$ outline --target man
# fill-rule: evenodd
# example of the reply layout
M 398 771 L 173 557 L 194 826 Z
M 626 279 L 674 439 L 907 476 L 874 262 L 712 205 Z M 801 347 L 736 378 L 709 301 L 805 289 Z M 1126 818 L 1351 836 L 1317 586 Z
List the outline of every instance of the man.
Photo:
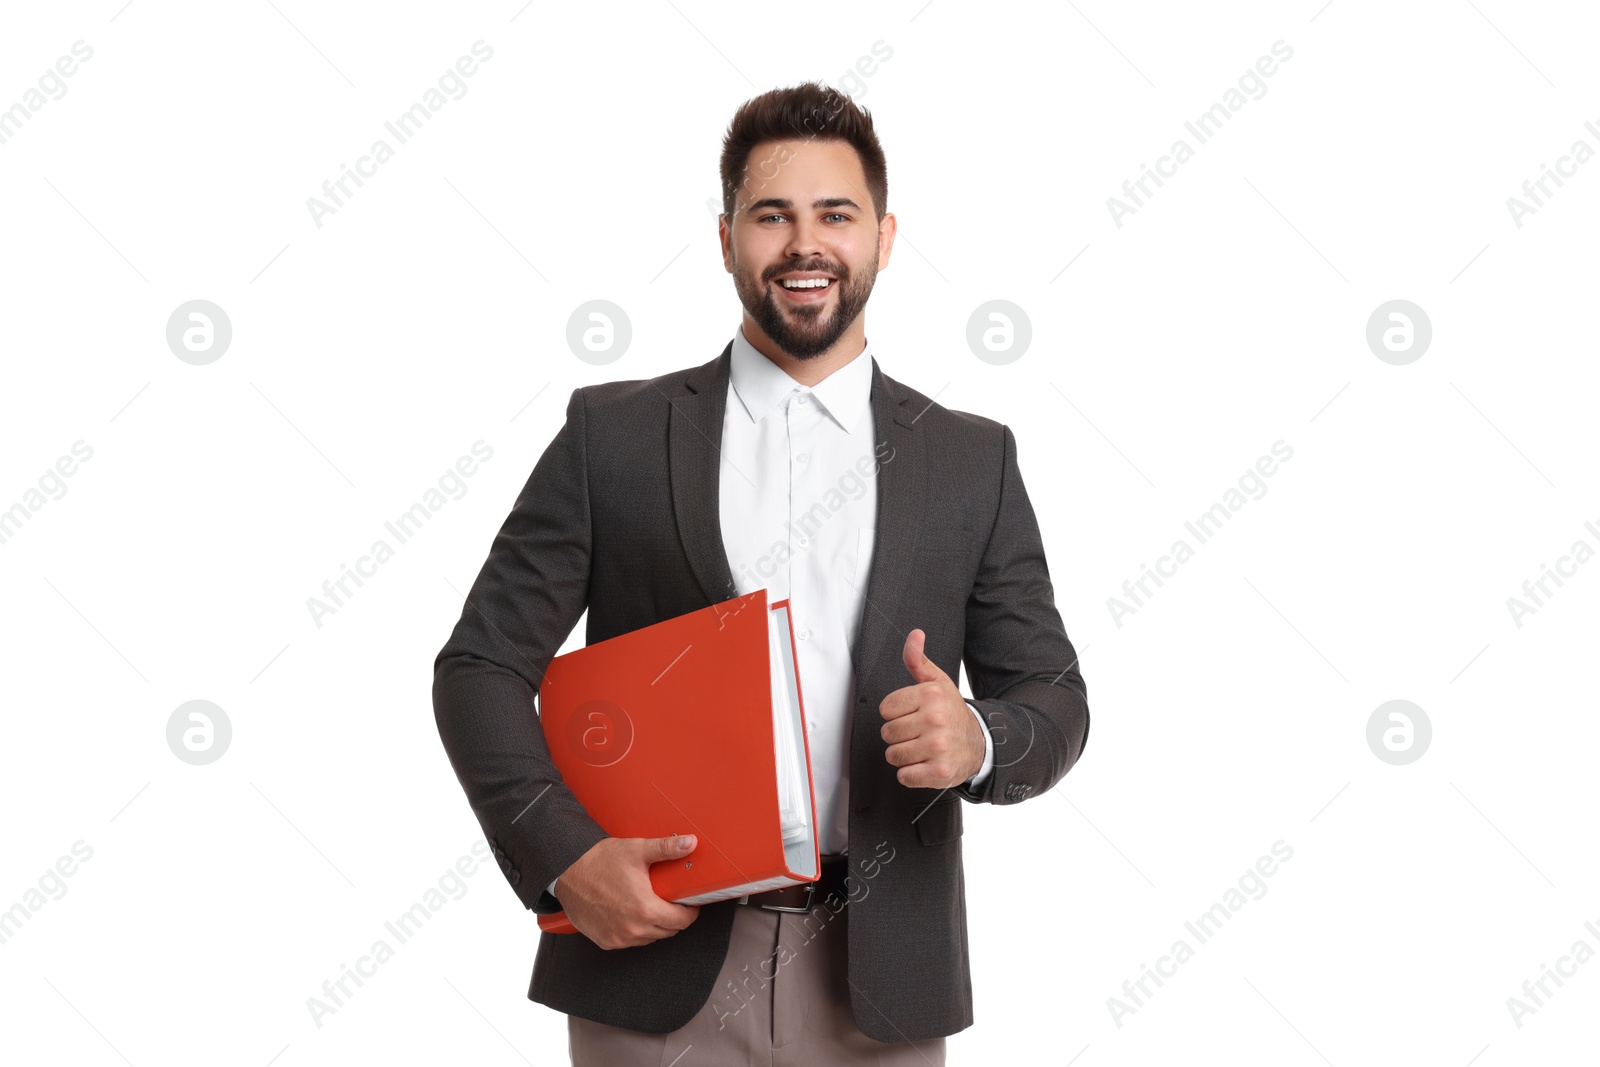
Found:
M 529 998 L 567 1013 L 573 1064 L 668 1064 L 693 1046 L 692 1064 L 943 1064 L 945 1037 L 972 1024 L 959 801 L 1014 804 L 1050 789 L 1081 756 L 1090 723 L 1083 680 L 1055 606 L 1040 533 L 1019 472 L 1015 437 L 999 422 L 947 409 L 882 373 L 867 344 L 862 311 L 895 240 L 883 154 L 866 111 L 812 82 L 753 98 L 738 110 L 723 144 L 720 245 L 745 313 L 733 339 L 712 362 L 652 379 L 581 387 L 496 539 L 435 670 L 434 701 L 441 740 L 513 890 L 537 914 L 563 909 L 580 934 L 541 935 Z M 714 841 L 609 838 L 560 780 L 533 710 L 544 669 L 587 607 L 589 644 L 762 588 L 790 599 L 806 705 L 824 868 L 815 892 L 794 888 L 696 907 L 666 902 L 652 893 L 648 867 Z M 965 701 L 952 679 L 964 659 L 976 699 Z

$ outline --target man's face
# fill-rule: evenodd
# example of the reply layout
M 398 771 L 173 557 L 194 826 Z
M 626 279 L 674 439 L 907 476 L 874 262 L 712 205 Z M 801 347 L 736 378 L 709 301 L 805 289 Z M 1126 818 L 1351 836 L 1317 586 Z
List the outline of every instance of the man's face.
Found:
M 894 229 L 891 215 L 881 231 L 859 158 L 848 142 L 793 140 L 756 145 L 750 155 L 732 214 L 721 226 L 725 265 L 733 275 L 736 291 L 748 315 L 784 352 L 799 360 L 811 359 L 830 349 L 859 317 L 870 296 L 881 261 L 886 262 Z M 786 288 L 783 280 L 826 279 L 825 286 L 809 281 L 810 288 Z

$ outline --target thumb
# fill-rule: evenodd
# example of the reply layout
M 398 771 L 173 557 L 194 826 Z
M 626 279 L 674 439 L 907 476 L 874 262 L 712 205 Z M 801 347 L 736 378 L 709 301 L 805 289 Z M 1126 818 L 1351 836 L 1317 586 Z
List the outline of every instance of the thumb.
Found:
M 932 661 L 925 654 L 925 630 L 915 629 L 909 633 L 903 650 L 904 665 L 914 681 L 921 682 L 947 680 L 947 675 Z
M 650 863 L 678 858 L 688 853 L 696 846 L 696 835 L 688 835 L 668 835 L 664 837 L 644 840 L 644 859 Z

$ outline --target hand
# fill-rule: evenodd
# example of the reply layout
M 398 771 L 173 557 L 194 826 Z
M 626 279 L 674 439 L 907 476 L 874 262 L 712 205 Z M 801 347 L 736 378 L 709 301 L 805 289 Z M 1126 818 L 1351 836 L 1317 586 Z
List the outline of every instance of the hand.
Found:
M 982 729 L 950 677 L 924 655 L 925 632 L 918 628 L 909 633 L 903 651 L 903 661 L 915 684 L 891 692 L 880 704 L 880 713 L 887 721 L 881 730 L 882 739 L 890 744 L 884 755 L 890 764 L 899 768 L 896 777 L 903 786 L 918 788 L 948 788 L 962 785 L 981 769 L 986 749 Z
M 672 935 L 689 926 L 698 917 L 699 907 L 675 904 L 656 896 L 649 878 L 650 864 L 666 860 L 681 860 L 695 848 L 696 835 L 673 835 L 661 838 L 607 838 L 595 844 L 556 879 L 557 896 L 570 923 L 597 945 L 606 950 L 644 945 Z

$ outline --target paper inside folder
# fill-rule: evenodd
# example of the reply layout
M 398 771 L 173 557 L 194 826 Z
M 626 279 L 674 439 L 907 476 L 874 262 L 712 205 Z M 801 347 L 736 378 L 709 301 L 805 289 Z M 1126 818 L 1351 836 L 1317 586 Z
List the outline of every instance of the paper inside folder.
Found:
M 800 734 L 802 727 L 800 706 L 787 606 L 769 611 L 770 663 L 772 680 L 774 734 L 779 806 L 783 840 L 787 845 L 811 841 L 810 800 L 807 779 L 804 738 Z

